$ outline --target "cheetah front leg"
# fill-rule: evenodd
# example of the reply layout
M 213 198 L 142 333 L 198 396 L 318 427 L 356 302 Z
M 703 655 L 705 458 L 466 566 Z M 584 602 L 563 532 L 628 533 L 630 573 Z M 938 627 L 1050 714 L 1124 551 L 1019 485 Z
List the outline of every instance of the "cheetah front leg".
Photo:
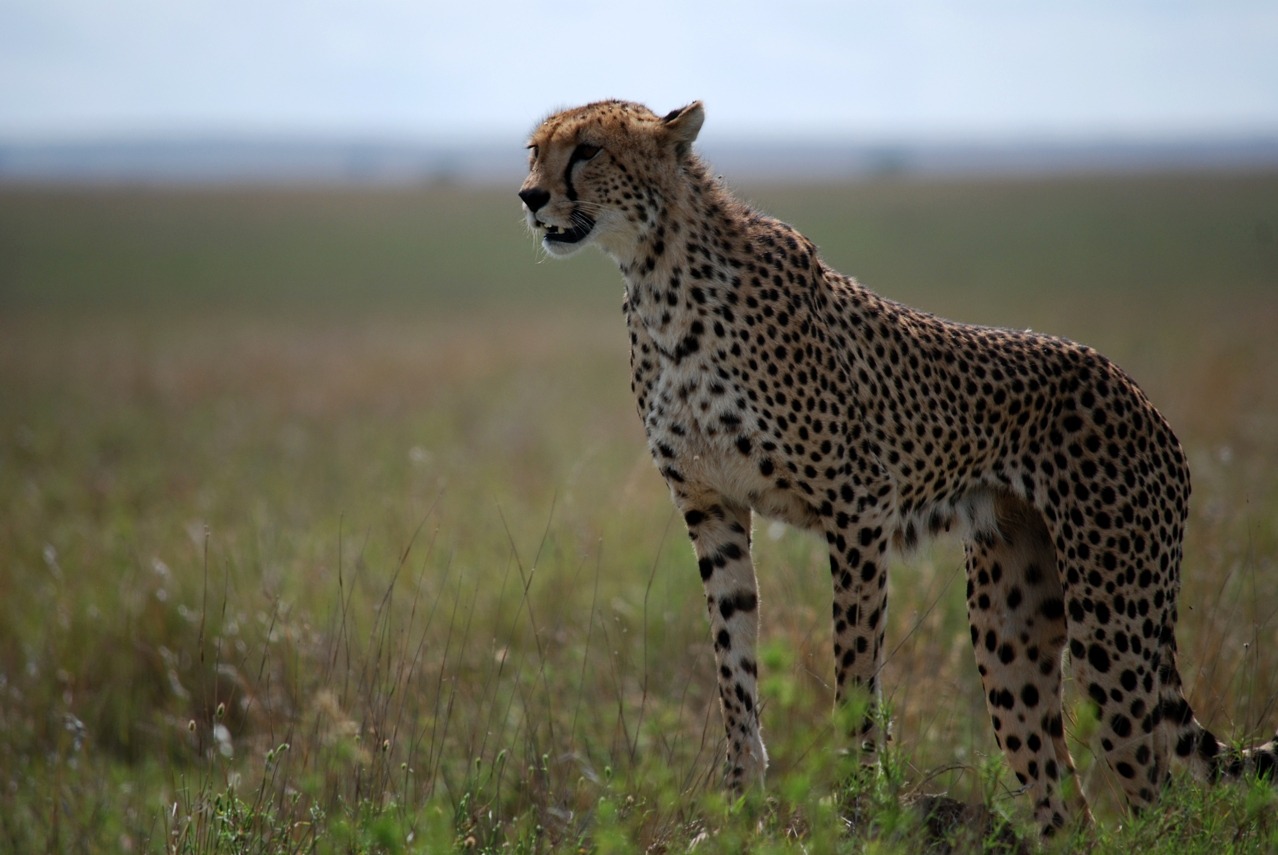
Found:
M 756 577 L 750 554 L 750 510 L 727 502 L 718 497 L 703 497 L 698 500 L 676 496 L 676 503 L 683 512 L 703 580 L 717 667 L 719 692 L 727 740 L 726 781 L 734 795 L 741 795 L 751 786 L 762 787 L 767 757 L 760 730 L 757 690 L 758 595 Z

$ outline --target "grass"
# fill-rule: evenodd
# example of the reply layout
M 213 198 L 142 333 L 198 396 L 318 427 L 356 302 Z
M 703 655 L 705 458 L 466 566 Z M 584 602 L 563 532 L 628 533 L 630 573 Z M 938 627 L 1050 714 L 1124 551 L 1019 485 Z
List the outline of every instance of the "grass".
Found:
M 946 541 L 894 569 L 886 687 L 897 735 L 882 776 L 849 784 L 832 734 L 827 584 L 820 544 L 761 522 L 756 548 L 763 602 L 762 698 L 772 763 L 768 798 L 730 810 L 716 789 L 721 727 L 699 583 L 685 538 L 647 453 L 629 395 L 618 273 L 601 257 L 542 263 L 523 230 L 513 192 L 455 188 L 166 190 L 0 187 L 0 847 L 14 851 L 248 852 L 555 851 L 758 851 L 912 851 L 952 836 L 958 849 L 1006 844 L 1027 815 L 994 745 L 967 640 L 959 547 Z M 1198 715 L 1228 739 L 1251 740 L 1278 726 L 1278 361 L 1278 175 L 1211 175 L 993 183 L 882 183 L 820 188 L 753 187 L 746 195 L 807 231 L 833 263 L 890 296 L 969 321 L 1032 327 L 1090 342 L 1128 367 L 1179 430 L 1196 477 L 1181 606 L 1182 666 Z M 1130 820 L 1089 741 L 1086 710 L 1071 699 L 1071 730 L 1084 784 L 1102 819 L 1093 842 L 1101 851 L 1265 851 L 1278 845 L 1275 795 L 1266 787 L 1205 788 L 1179 780 L 1156 813 Z

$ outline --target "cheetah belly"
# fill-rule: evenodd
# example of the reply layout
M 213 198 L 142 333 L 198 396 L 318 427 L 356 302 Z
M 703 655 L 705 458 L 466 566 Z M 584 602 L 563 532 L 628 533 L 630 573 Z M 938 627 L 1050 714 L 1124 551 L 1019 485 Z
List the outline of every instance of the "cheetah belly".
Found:
M 894 546 L 904 553 L 914 548 L 922 537 L 930 537 L 954 531 L 962 541 L 989 542 L 999 534 L 998 505 L 1002 490 L 982 485 L 974 487 L 953 500 L 943 499 L 932 502 L 910 514 L 897 514 L 891 528 L 894 532 Z
M 809 502 L 794 488 L 782 489 L 776 485 L 775 478 L 761 476 L 757 461 L 739 451 L 734 440 L 724 441 L 722 437 L 703 437 L 702 451 L 694 455 L 689 466 L 690 479 L 722 495 L 736 504 L 749 507 L 763 516 L 806 530 L 817 528 L 821 519 Z

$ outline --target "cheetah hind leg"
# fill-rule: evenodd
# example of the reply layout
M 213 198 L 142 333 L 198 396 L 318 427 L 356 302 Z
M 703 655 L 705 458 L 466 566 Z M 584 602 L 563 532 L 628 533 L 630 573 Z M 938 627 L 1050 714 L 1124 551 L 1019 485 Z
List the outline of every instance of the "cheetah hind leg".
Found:
M 1045 836 L 1053 834 L 1073 819 L 1091 822 L 1090 812 L 1077 780 L 1064 735 L 1062 715 L 1062 653 L 1067 637 L 1063 595 L 1054 548 L 1044 521 L 1036 510 L 1015 497 L 1000 496 L 997 501 L 998 531 L 977 533 L 965 545 L 968 580 L 968 608 L 972 642 L 996 738 L 1011 768 L 1032 799 L 1036 821 Z

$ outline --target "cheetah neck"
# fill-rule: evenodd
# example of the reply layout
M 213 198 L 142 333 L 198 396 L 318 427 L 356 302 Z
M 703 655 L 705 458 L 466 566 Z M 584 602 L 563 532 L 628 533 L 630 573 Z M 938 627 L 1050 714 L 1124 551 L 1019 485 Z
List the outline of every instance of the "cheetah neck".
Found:
M 718 307 L 734 299 L 731 292 L 741 284 L 737 270 L 748 241 L 748 228 L 753 212 L 735 198 L 712 177 L 704 164 L 695 159 L 687 168 L 685 183 L 664 198 L 651 229 L 638 241 L 630 257 L 615 257 L 626 284 L 626 312 L 632 326 L 638 325 L 651 337 L 656 347 L 677 362 L 691 344 L 690 335 L 705 326 L 705 319 Z

